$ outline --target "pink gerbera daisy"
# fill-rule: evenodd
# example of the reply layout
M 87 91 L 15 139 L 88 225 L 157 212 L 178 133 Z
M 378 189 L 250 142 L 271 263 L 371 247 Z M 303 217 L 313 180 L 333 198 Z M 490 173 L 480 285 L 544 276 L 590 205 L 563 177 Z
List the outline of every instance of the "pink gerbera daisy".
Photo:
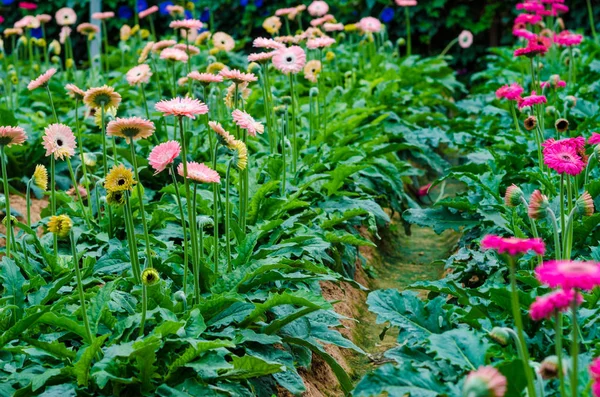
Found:
M 196 182 L 203 183 L 220 183 L 220 177 L 218 173 L 204 164 L 195 162 L 187 162 L 187 178 Z M 178 166 L 177 171 L 180 176 L 184 176 L 183 162 Z
M 75 85 L 73 84 L 68 84 L 64 87 L 70 97 L 77 100 L 82 101 L 85 95 L 85 91 L 84 91 Z
M 324 1 L 320 1 L 316 0 L 318 1 L 313 1 L 308 7 L 308 12 L 311 16 L 315 17 L 319 17 L 324 15 L 329 11 L 329 7 L 327 3 Z
M 256 121 L 253 117 L 244 111 L 237 109 L 233 111 L 232 116 L 235 123 L 241 128 L 247 130 L 249 135 L 255 137 L 257 133 L 262 134 L 264 131 L 264 127 L 261 123 Z
M 169 27 L 175 29 L 197 30 L 203 27 L 203 23 L 199 20 L 195 19 L 186 19 L 182 20 L 175 20 L 170 23 Z
M 89 23 L 85 22 L 87 23 L 82 23 L 78 25 L 76 31 L 84 35 L 91 35 L 96 34 L 100 32 L 100 30 L 96 25 Z
M 104 12 L 97 12 L 92 14 L 92 19 L 100 20 L 104 20 L 112 18 L 115 16 L 115 13 L 111 11 L 108 11 Z
M 458 42 L 461 47 L 465 49 L 469 48 L 472 44 L 474 39 L 473 33 L 467 30 L 464 30 L 459 34 L 458 38 Z
M 482 366 L 468 374 L 464 382 L 463 389 L 463 395 L 468 396 L 474 395 L 481 396 L 485 395 L 491 397 L 504 397 L 507 390 L 507 378 L 495 368 L 490 366 Z
M 54 159 L 63 159 L 66 157 L 70 157 L 74 155 L 76 146 L 76 140 L 71 128 L 63 124 L 51 124 L 45 129 L 43 137 L 43 145 L 46 150 L 46 156 L 54 155 Z
M 155 175 L 161 172 L 171 165 L 175 159 L 180 155 L 181 149 L 179 142 L 175 141 L 170 141 L 160 144 L 153 148 L 148 158 L 149 165 L 155 170 Z
M 514 101 L 519 101 L 524 90 L 518 83 L 511 83 L 513 84 L 501 86 L 496 92 L 496 96 L 499 100 L 503 98 Z
M 77 19 L 77 16 L 75 12 L 72 8 L 65 7 L 58 10 L 55 15 L 55 19 L 57 24 L 61 26 L 69 26 L 75 24 Z
M 539 55 L 544 55 L 548 51 L 548 47 L 546 45 L 538 43 L 535 38 L 529 41 L 527 46 L 523 48 L 519 48 L 514 51 L 514 56 L 526 56 L 530 58 Z
M 38 14 L 40 15 L 36 15 L 36 17 L 40 23 L 40 24 L 44 24 L 48 23 L 52 20 L 52 16 L 47 14 Z
M 232 135 L 222 127 L 220 123 L 212 121 L 209 121 L 209 125 L 212 130 L 218 135 L 220 140 L 222 144 L 227 146 L 231 146 L 235 140 L 235 137 Z
M 13 145 L 20 145 L 26 141 L 27 136 L 23 128 L 19 127 L 7 126 L 0 126 L 0 146 L 5 146 L 9 147 Z
M 315 28 L 324 24 L 325 23 L 332 21 L 335 19 L 333 15 L 329 14 L 319 18 L 313 19 L 310 23 L 313 28 Z
M 137 117 L 123 118 L 117 118 L 109 122 L 106 128 L 107 135 L 125 138 L 129 144 L 130 139 L 139 139 L 151 137 L 155 130 L 154 122 Z
M 187 62 L 188 58 L 189 58 L 187 53 L 179 49 L 171 48 L 166 48 L 161 51 L 160 56 L 161 59 L 164 59 L 172 61 L 176 61 Z
M 580 174 L 585 167 L 585 163 L 579 155 L 573 146 L 563 143 L 556 143 L 550 146 L 549 146 L 544 149 L 544 163 L 550 168 L 561 174 L 577 175 Z
M 258 37 L 260 38 L 256 38 L 253 42 L 253 46 L 259 48 L 278 49 L 285 48 L 285 45 L 273 39 Z
M 273 56 L 276 52 L 272 51 L 271 52 L 255 53 L 248 55 L 248 62 L 252 62 L 265 63 L 270 60 L 271 60 Z
M 169 100 L 162 100 L 155 105 L 156 110 L 162 112 L 165 116 L 170 115 L 178 117 L 188 117 L 195 120 L 196 115 L 200 115 L 208 113 L 209 110 L 207 105 L 196 99 L 188 98 L 178 98 L 180 97 Z
M 172 47 L 175 49 L 177 49 L 185 52 L 189 56 L 193 55 L 197 55 L 200 53 L 200 49 L 194 45 L 182 43 L 179 43 Z
M 529 24 L 534 25 L 540 22 L 541 22 L 542 18 L 541 16 L 528 14 L 520 14 L 515 18 L 514 23 L 517 24 Z
M 533 91 L 530 96 L 528 96 L 521 98 L 518 105 L 519 109 L 521 109 L 525 107 L 530 107 L 534 105 L 540 104 L 547 103 L 547 98 L 543 95 L 537 95 L 535 91 Z
M 551 261 L 545 262 L 535 270 L 536 276 L 540 282 L 554 288 L 560 287 L 564 289 L 576 289 L 591 290 L 600 284 L 600 264 L 595 262 L 590 262 L 563 260 Z
M 417 6 L 417 0 L 395 0 L 396 5 L 403 7 Z
M 565 47 L 576 46 L 581 43 L 583 39 L 583 35 L 573 33 L 567 30 L 565 30 L 560 33 L 554 36 L 554 41 L 557 45 Z
M 516 37 L 520 37 L 529 40 L 534 39 L 536 38 L 536 34 L 526 29 L 513 29 L 513 35 Z
M 588 143 L 591 145 L 596 145 L 600 144 L 600 134 L 595 132 L 593 132 L 591 137 L 588 139 Z
M 516 9 L 519 10 L 523 10 L 532 13 L 537 13 L 545 11 L 545 8 L 543 4 L 536 2 L 531 1 L 527 1 L 525 2 L 516 4 Z
M 381 31 L 382 25 L 380 21 L 376 18 L 372 17 L 364 17 L 359 21 L 357 25 L 363 32 L 367 32 L 376 33 Z
M 583 297 L 571 288 L 570 290 L 558 290 L 546 295 L 537 297 L 530 307 L 530 315 L 533 320 L 538 321 L 545 318 L 547 319 L 559 312 L 565 311 L 571 307 L 574 302 L 579 305 L 583 302 Z
M 252 82 L 257 81 L 258 78 L 252 73 L 244 73 L 236 69 L 228 70 L 230 69 L 222 69 L 218 74 L 224 79 L 231 80 L 235 82 L 233 83 L 240 84 L 246 82 Z
M 126 75 L 126 79 L 131 86 L 148 83 L 152 74 L 150 67 L 146 64 L 142 64 L 129 70 Z
M 210 73 L 201 73 L 197 71 L 192 71 L 186 76 L 189 78 L 200 82 L 204 84 L 217 83 L 223 82 L 223 77 L 219 75 L 217 75 Z
M 50 79 L 57 71 L 55 68 L 51 68 L 35 79 L 31 81 L 30 82 L 27 87 L 30 91 L 32 91 L 40 87 L 46 87 Z
M 280 71 L 285 74 L 290 74 L 288 73 L 296 74 L 302 70 L 306 62 L 306 53 L 301 47 L 297 46 L 293 46 L 288 48 L 283 48 L 276 51 L 273 57 L 273 65 Z
M 323 25 L 323 29 L 327 32 L 342 31 L 344 30 L 344 25 L 341 23 L 324 23 Z
M 331 46 L 331 45 L 336 43 L 336 40 L 330 37 L 325 36 L 323 37 L 313 38 L 308 40 L 306 44 L 307 48 L 312 49 L 325 48 Z
M 166 48 L 170 47 L 178 43 L 174 40 L 162 40 L 153 44 L 152 49 L 155 52 L 159 52 Z
M 139 12 L 139 17 L 140 19 L 144 19 L 146 17 L 159 11 L 159 7 L 155 5 L 150 7 L 145 10 Z
M 524 254 L 530 251 L 536 252 L 539 256 L 545 254 L 545 244 L 540 238 L 522 239 L 514 237 L 505 238 L 495 235 L 487 235 L 482 239 L 481 244 L 482 248 L 486 250 L 491 249 L 496 250 L 499 254 L 507 253 L 512 256 L 519 254 Z

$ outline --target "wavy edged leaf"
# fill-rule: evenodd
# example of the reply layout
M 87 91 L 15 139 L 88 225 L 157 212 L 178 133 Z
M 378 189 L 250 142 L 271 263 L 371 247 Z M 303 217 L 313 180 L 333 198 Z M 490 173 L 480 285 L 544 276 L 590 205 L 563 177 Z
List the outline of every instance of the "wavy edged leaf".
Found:
M 0 349 L 4 347 L 7 343 L 14 339 L 18 339 L 26 330 L 38 321 L 41 317 L 45 315 L 48 310 L 50 310 L 50 306 L 42 309 L 38 312 L 28 316 L 24 318 L 19 321 L 6 331 L 0 336 Z
M 87 387 L 89 382 L 90 372 L 91 365 L 93 360 L 96 355 L 101 349 L 103 342 L 108 338 L 109 334 L 106 334 L 95 338 L 91 345 L 87 346 L 77 362 L 74 365 L 74 372 L 77 378 L 77 382 L 79 386 L 83 386 Z

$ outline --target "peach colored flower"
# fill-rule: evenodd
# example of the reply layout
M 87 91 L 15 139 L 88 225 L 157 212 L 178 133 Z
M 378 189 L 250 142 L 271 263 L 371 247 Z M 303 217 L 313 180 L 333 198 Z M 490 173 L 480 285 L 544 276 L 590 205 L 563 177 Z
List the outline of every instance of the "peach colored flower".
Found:
M 219 139 L 223 145 L 227 146 L 231 146 L 235 140 L 235 137 L 223 128 L 220 123 L 212 121 L 209 121 L 209 125 L 212 130 L 218 135 Z
M 320 74 L 322 67 L 321 62 L 318 60 L 312 60 L 307 62 L 304 68 L 304 74 L 305 78 L 313 83 L 317 83 L 317 79 L 319 74 Z
M 182 6 L 176 5 L 167 5 L 166 7 L 167 13 L 168 11 L 171 16 L 181 16 L 185 15 L 185 10 Z
M 285 45 L 273 39 L 271 39 L 259 37 L 260 38 L 256 38 L 253 42 L 253 46 L 259 48 L 278 49 L 285 48 Z
M 101 87 L 94 87 L 87 90 L 83 99 L 84 103 L 90 108 L 99 109 L 104 106 L 106 110 L 119 108 L 118 107 L 122 99 L 120 94 L 116 93 L 114 89 L 115 88 L 105 85 Z
M 175 29 L 197 30 L 203 27 L 203 23 L 199 20 L 195 19 L 187 19 L 183 20 L 175 20 L 170 23 L 169 27 Z
M 165 60 L 176 61 L 187 62 L 188 58 L 189 58 L 187 54 L 185 52 L 178 49 L 172 48 L 165 48 L 165 49 L 161 51 L 160 56 L 161 59 L 167 59 Z
M 152 136 L 155 130 L 155 126 L 153 122 L 138 117 L 122 118 L 117 118 L 109 122 L 106 128 L 107 135 L 125 138 L 129 144 L 130 139 L 143 139 Z
M 264 127 L 261 123 L 256 121 L 253 117 L 244 111 L 237 109 L 232 112 L 232 116 L 235 123 L 241 128 L 247 130 L 249 135 L 255 137 L 257 133 L 262 134 L 264 131 Z
M 372 17 L 364 17 L 359 21 L 358 25 L 360 29 L 364 32 L 366 32 L 377 33 L 381 31 L 382 25 L 380 21 L 376 18 Z
M 248 59 L 248 62 L 252 62 L 265 63 L 272 59 L 272 58 L 275 53 L 274 51 L 270 51 L 272 52 L 254 53 L 249 55 L 247 59 Z
M 70 37 L 72 30 L 69 26 L 63 26 L 59 34 L 59 40 L 61 44 L 65 44 L 66 41 L 68 37 Z
M 39 76 L 35 79 L 31 81 L 30 82 L 27 87 L 30 91 L 32 91 L 40 87 L 46 87 L 50 79 L 57 71 L 55 68 L 51 68 L 41 75 Z
M 212 37 L 213 46 L 218 49 L 227 52 L 232 51 L 235 47 L 235 41 L 231 36 L 226 33 L 222 32 L 215 32 Z
M 313 1 L 308 7 L 308 12 L 311 16 L 316 17 L 320 17 L 324 15 L 329 11 L 329 7 L 327 3 L 324 1 Z
M 62 159 L 70 157 L 74 155 L 76 146 L 76 140 L 71 128 L 63 124 L 51 124 L 45 129 L 43 137 L 43 145 L 46 150 L 46 156 L 54 155 L 55 160 Z
M 195 162 L 187 162 L 187 178 L 193 181 L 201 183 L 220 183 L 220 177 L 218 173 L 204 164 Z M 177 169 L 177 171 L 180 176 L 184 176 L 183 163 L 180 163 Z
M 107 11 L 105 12 L 97 12 L 92 14 L 91 18 L 93 19 L 100 20 L 104 20 L 112 18 L 115 16 L 115 13 L 111 11 Z
M 80 101 L 82 101 L 85 95 L 85 91 L 84 91 L 75 85 L 73 84 L 66 84 L 65 88 L 68 94 L 71 98 L 76 99 Z
M 223 82 L 223 78 L 222 76 L 209 73 L 201 73 L 197 71 L 193 71 L 188 74 L 188 76 L 190 79 L 198 81 L 204 84 L 217 83 Z
M 230 70 L 226 69 L 222 69 L 219 73 L 221 77 L 228 80 L 232 80 L 234 83 L 239 84 L 245 82 L 252 82 L 257 81 L 257 77 L 251 73 L 244 73 L 236 69 Z
M 180 50 L 188 54 L 188 56 L 201 54 L 200 53 L 200 49 L 193 45 L 189 44 L 179 43 L 181 44 L 177 44 L 172 48 Z
M 126 75 L 126 79 L 130 86 L 148 83 L 152 74 L 150 67 L 146 64 L 141 64 L 129 70 Z
M 142 64 L 143 63 L 147 60 L 149 55 L 152 50 L 155 43 L 153 42 L 148 42 L 141 51 L 140 56 L 138 59 L 138 64 Z
M 89 23 L 85 22 L 78 25 L 76 30 L 80 33 L 86 35 L 96 34 L 100 32 L 100 30 L 96 25 Z
M 40 14 L 36 16 L 36 17 L 40 23 L 41 24 L 45 24 L 51 21 L 52 19 L 52 17 L 50 15 L 46 14 Z
M 23 128 L 19 127 L 7 126 L 0 126 L 0 146 L 5 146 L 9 147 L 13 145 L 19 145 L 23 144 L 26 140 L 27 136 Z
M 159 52 L 164 49 L 172 46 L 178 43 L 174 40 L 162 40 L 153 44 L 152 49 L 152 51 L 157 52 Z
M 170 115 L 178 117 L 187 117 L 193 119 L 198 115 L 204 114 L 208 113 L 208 106 L 196 99 L 188 98 L 178 98 L 180 97 L 169 100 L 165 100 L 158 102 L 155 106 L 156 110 L 162 112 L 165 116 Z
M 314 38 L 308 40 L 306 44 L 308 49 L 314 49 L 330 47 L 331 45 L 336 43 L 336 40 L 332 38 L 325 36 L 324 37 Z

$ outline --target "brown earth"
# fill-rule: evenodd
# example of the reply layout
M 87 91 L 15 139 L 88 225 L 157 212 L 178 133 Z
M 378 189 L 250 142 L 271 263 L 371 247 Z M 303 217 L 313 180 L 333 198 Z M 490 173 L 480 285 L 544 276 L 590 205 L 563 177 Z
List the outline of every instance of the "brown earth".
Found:
M 27 209 L 27 205 L 26 198 L 22 196 L 18 195 L 11 195 L 10 200 L 11 212 L 16 211 L 21 215 L 17 219 L 21 222 L 26 223 Z M 32 224 L 39 222 L 41 218 L 41 212 L 48 204 L 48 198 L 39 199 L 39 200 L 32 196 L 31 201 L 31 220 Z M 0 223 L 0 233 L 4 235 L 6 232 L 5 226 Z M 0 241 L 0 246 L 5 246 L 6 242 L 3 237 Z

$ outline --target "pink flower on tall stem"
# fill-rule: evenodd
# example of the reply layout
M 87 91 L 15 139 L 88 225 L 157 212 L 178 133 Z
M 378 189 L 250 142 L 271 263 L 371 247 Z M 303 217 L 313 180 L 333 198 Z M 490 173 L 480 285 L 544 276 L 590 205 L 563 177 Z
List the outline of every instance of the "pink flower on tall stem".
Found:
M 540 104 L 547 103 L 547 98 L 543 95 L 537 95 L 535 91 L 533 91 L 530 96 L 528 96 L 521 98 L 518 105 L 519 109 L 521 109 L 525 107 L 530 107 L 534 105 Z
M 23 144 L 26 140 L 27 136 L 23 128 L 19 127 L 7 126 L 0 126 L 0 146 L 5 146 L 9 147 L 13 145 L 19 145 Z
M 208 113 L 208 106 L 196 99 L 188 98 L 178 98 L 180 97 L 169 100 L 162 100 L 155 105 L 156 110 L 161 112 L 166 116 L 170 115 L 178 117 L 187 117 L 193 119 L 198 115 L 200 115 Z
M 36 17 L 40 23 L 40 24 L 44 24 L 48 23 L 52 20 L 52 16 L 47 14 L 38 14 L 40 15 L 36 15 Z
M 561 174 L 577 175 L 581 173 L 585 167 L 585 163 L 578 154 L 575 148 L 570 145 L 563 143 L 556 143 L 551 146 L 545 148 L 543 153 L 544 157 L 544 163 L 550 168 Z
M 496 235 L 486 235 L 481 242 L 481 247 L 485 250 L 493 249 L 494 250 L 501 254 L 506 253 L 512 256 L 520 254 L 524 254 L 530 251 L 532 251 L 539 255 L 544 255 L 545 251 L 545 243 L 539 238 L 524 239 L 513 237 L 504 238 Z
M 164 170 L 173 163 L 175 159 L 179 156 L 181 151 L 181 147 L 178 141 L 169 141 L 155 146 L 149 155 L 148 160 L 150 166 L 155 170 L 154 175 L 158 174 Z
M 220 183 L 220 177 L 217 171 L 214 170 L 202 163 L 193 162 L 193 161 L 191 162 L 187 162 L 187 178 L 193 181 L 201 183 Z M 177 171 L 180 176 L 184 176 L 183 163 L 182 163 L 177 167 Z
M 463 387 L 463 395 L 468 396 L 474 395 L 481 396 L 485 395 L 491 397 L 504 397 L 507 390 L 507 379 L 496 368 L 489 366 L 483 366 L 474 371 L 471 371 L 466 378 Z
M 514 51 L 514 56 L 525 56 L 530 58 L 534 57 L 538 55 L 542 55 L 546 54 L 548 50 L 547 46 L 538 42 L 537 37 L 528 41 L 528 45 L 523 48 L 519 48 Z
M 526 2 L 516 4 L 516 9 L 519 10 L 523 10 L 532 13 L 537 13 L 545 11 L 545 8 L 543 4 L 537 2 L 531 1 L 524 1 Z
M 329 11 L 329 7 L 327 3 L 324 1 L 320 1 L 316 0 L 318 1 L 313 1 L 308 7 L 308 12 L 311 16 L 315 17 L 319 17 L 324 15 Z
M 145 10 L 139 12 L 139 17 L 140 19 L 144 19 L 146 17 L 159 11 L 159 7 L 155 5 L 150 7 Z
M 245 82 L 247 83 L 256 81 L 259 79 L 252 73 L 244 73 L 236 69 L 231 70 L 227 69 L 223 69 L 218 73 L 223 79 L 230 80 L 234 81 L 237 85 Z
M 72 8 L 65 7 L 58 10 L 55 15 L 55 19 L 57 24 L 61 26 L 69 26 L 75 24 L 77 20 L 77 16 Z
M 276 51 L 273 57 L 273 66 L 280 71 L 285 74 L 296 74 L 302 70 L 306 62 L 306 53 L 301 47 L 297 46 L 293 46 L 288 48 L 283 48 Z
M 162 40 L 153 44 L 152 49 L 152 51 L 157 52 L 159 52 L 166 48 L 170 47 L 178 43 L 174 40 Z
M 32 91 L 40 87 L 46 87 L 46 86 L 51 78 L 57 71 L 55 68 L 51 68 L 35 79 L 31 81 L 30 82 L 27 87 L 30 91 Z
M 582 43 L 583 37 L 582 35 L 573 33 L 567 30 L 565 30 L 560 33 L 554 35 L 554 41 L 557 45 L 565 47 L 577 46 Z
M 170 28 L 176 29 L 197 30 L 203 27 L 203 23 L 199 20 L 195 19 L 186 19 L 184 20 L 176 20 L 172 21 L 169 25 Z
M 273 51 L 269 52 L 255 53 L 248 55 L 248 62 L 252 62 L 265 63 L 270 60 L 271 60 L 273 56 L 276 53 Z
M 377 33 L 381 31 L 382 25 L 380 21 L 376 18 L 372 17 L 364 17 L 358 22 L 357 27 L 364 32 Z
M 503 98 L 514 101 L 519 101 L 524 90 L 518 83 L 511 83 L 513 84 L 501 86 L 496 92 L 496 96 L 499 100 Z
M 189 57 L 187 53 L 179 49 L 171 48 L 166 48 L 161 51 L 160 56 L 161 59 L 165 59 L 167 60 L 174 61 L 187 62 Z
M 307 48 L 312 49 L 316 49 L 330 47 L 331 45 L 336 43 L 336 40 L 330 37 L 324 36 L 323 37 L 313 38 L 309 39 L 306 44 Z
M 328 32 L 343 31 L 344 29 L 344 25 L 341 23 L 324 23 L 322 26 L 325 31 Z
M 74 155 L 76 146 L 76 140 L 71 128 L 63 124 L 57 124 L 50 124 L 45 130 L 42 138 L 44 147 L 46 150 L 46 156 L 54 155 L 55 160 L 69 158 Z
M 126 75 L 126 79 L 130 86 L 148 83 L 152 74 L 149 65 L 145 64 L 141 64 L 129 70 Z
M 473 35 L 470 31 L 466 30 L 464 30 L 459 34 L 458 38 L 458 42 L 461 47 L 465 49 L 469 48 L 472 44 L 474 39 Z
M 537 297 L 530 307 L 530 315 L 533 320 L 537 321 L 550 318 L 559 312 L 563 312 L 570 308 L 575 301 L 579 306 L 583 301 L 583 296 L 570 288 L 569 290 L 558 290 L 546 295 Z
M 600 134 L 596 132 L 593 132 L 591 137 L 588 139 L 588 143 L 591 145 L 596 145 L 600 144 Z
M 600 264 L 595 262 L 591 262 L 563 260 L 545 262 L 534 271 L 539 281 L 554 288 L 592 290 L 596 286 L 600 285 Z
M 417 0 L 395 0 L 396 5 L 402 7 L 409 7 L 416 6 L 417 4 Z
M 262 134 L 264 131 L 264 127 L 261 123 L 256 121 L 253 117 L 244 111 L 237 109 L 232 112 L 232 116 L 235 123 L 241 128 L 247 130 L 249 135 L 255 137 L 257 133 Z
M 223 77 L 219 75 L 217 75 L 210 73 L 201 73 L 197 71 L 192 71 L 186 76 L 189 78 L 193 80 L 195 80 L 204 84 L 217 83 L 223 82 Z
M 109 122 L 106 128 L 107 135 L 125 138 L 129 144 L 130 139 L 143 139 L 152 136 L 155 130 L 155 126 L 153 122 L 139 117 L 121 118 L 117 118 Z
M 100 20 L 104 20 L 112 18 L 115 16 L 115 13 L 111 11 L 108 11 L 104 12 L 97 12 L 92 14 L 92 19 Z
M 260 37 L 253 40 L 253 46 L 257 48 L 278 49 L 285 48 L 285 45 L 273 39 Z
M 520 37 L 529 40 L 534 39 L 536 38 L 536 34 L 526 29 L 513 29 L 513 35 L 516 37 Z
M 515 18 L 514 23 L 517 24 L 528 24 L 535 25 L 542 21 L 542 17 L 537 15 L 525 14 L 520 14 Z

